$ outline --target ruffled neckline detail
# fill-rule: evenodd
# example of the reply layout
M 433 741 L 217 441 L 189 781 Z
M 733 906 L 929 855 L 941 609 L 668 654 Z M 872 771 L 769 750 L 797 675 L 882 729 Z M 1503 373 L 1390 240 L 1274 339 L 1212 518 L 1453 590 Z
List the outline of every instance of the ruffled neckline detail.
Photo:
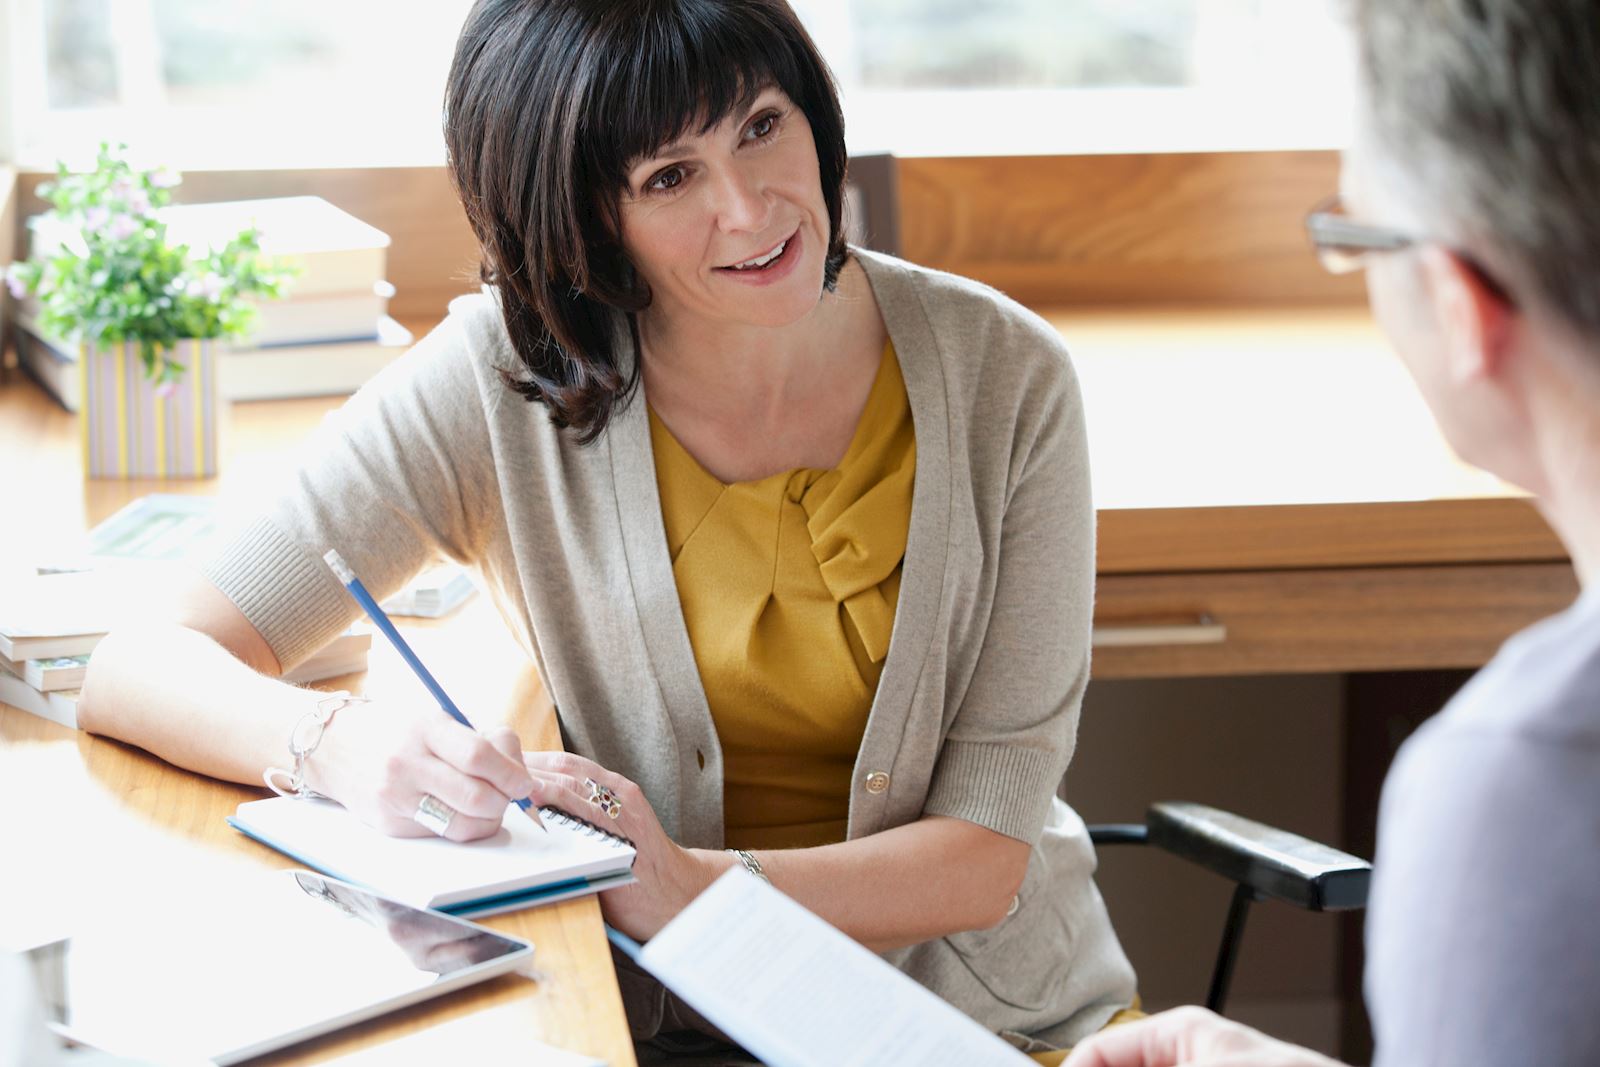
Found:
M 652 409 L 649 413 L 651 435 L 661 483 L 672 482 L 672 491 L 662 493 L 663 517 L 674 564 L 709 520 L 721 527 L 723 517 L 749 528 L 753 521 L 771 523 L 776 546 L 784 507 L 802 508 L 812 555 L 829 592 L 849 620 L 868 662 L 881 671 L 893 631 L 898 582 L 888 581 L 897 574 L 905 554 L 915 475 L 915 435 L 904 381 L 892 344 L 886 344 L 876 377 L 851 442 L 836 468 L 800 468 L 748 482 L 723 483 L 705 469 L 675 438 Z M 765 590 L 770 607 L 776 581 Z

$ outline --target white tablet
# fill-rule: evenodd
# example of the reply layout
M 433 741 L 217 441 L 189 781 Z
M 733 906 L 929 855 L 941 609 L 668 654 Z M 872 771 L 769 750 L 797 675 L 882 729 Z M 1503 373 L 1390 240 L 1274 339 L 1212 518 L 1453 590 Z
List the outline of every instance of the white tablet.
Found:
M 534 947 L 464 920 L 401 904 L 359 888 L 308 871 L 283 871 L 217 884 L 171 884 L 162 900 L 132 908 L 111 902 L 70 936 L 27 952 L 51 1025 L 68 1040 L 117 1054 L 164 1063 L 234 1063 L 530 964 Z

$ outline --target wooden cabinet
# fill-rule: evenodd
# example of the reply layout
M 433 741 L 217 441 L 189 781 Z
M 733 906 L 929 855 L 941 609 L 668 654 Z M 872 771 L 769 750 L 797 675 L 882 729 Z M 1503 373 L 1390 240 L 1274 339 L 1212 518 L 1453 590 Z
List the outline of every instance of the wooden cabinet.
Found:
M 1112 575 L 1099 580 L 1093 674 L 1095 678 L 1156 677 L 1468 667 L 1484 664 L 1508 635 L 1570 604 L 1578 591 L 1571 565 L 1559 562 Z

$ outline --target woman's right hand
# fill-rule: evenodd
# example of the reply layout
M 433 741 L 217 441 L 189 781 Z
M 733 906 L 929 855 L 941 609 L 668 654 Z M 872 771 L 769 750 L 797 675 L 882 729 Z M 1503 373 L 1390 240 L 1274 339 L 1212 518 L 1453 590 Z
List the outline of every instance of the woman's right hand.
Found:
M 432 832 L 413 819 L 424 794 L 430 794 L 455 811 L 443 836 L 457 842 L 490 836 L 500 828 L 507 805 L 530 794 L 534 783 L 522 760 L 522 746 L 515 732 L 506 727 L 480 734 L 456 722 L 436 708 L 411 709 L 375 702 L 353 704 L 341 709 L 327 727 L 320 745 L 307 762 L 307 785 L 344 805 L 364 822 L 392 836 L 420 836 Z

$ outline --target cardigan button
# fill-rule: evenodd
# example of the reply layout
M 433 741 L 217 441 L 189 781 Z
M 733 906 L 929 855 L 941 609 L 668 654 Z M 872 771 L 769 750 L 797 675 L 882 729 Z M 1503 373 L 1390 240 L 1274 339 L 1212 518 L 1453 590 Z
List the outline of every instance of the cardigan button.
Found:
M 871 794 L 881 794 L 888 789 L 890 782 L 890 775 L 881 771 L 876 771 L 868 774 L 865 779 L 865 787 L 867 792 Z

